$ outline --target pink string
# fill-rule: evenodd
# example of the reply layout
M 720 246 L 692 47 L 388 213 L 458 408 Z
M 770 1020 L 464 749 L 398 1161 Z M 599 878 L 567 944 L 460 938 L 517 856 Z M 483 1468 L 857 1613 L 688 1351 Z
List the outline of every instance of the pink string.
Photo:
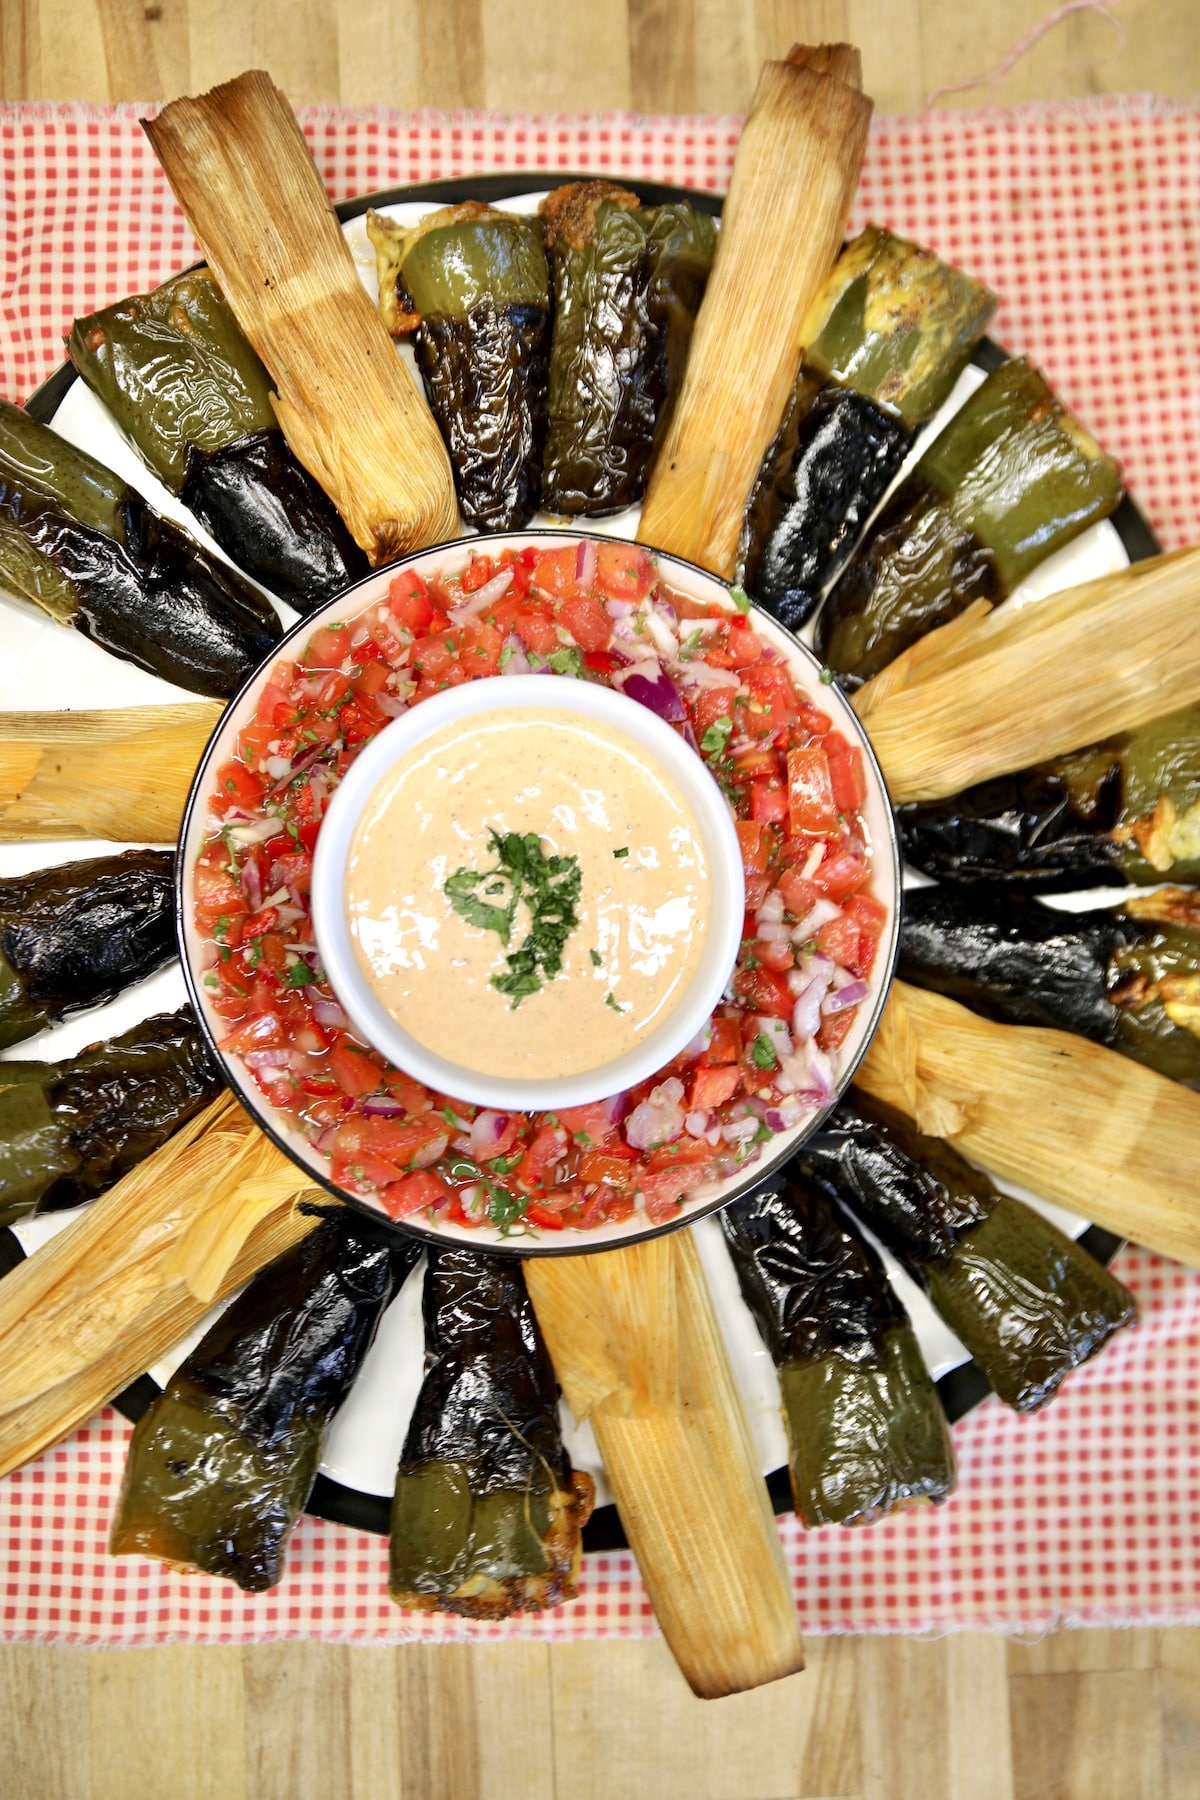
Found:
M 1127 44 L 1127 36 L 1121 23 L 1101 0 L 1065 0 L 1061 4 L 1016 41 L 992 69 L 968 80 L 939 87 L 926 97 L 925 105 L 930 108 L 942 96 L 998 85 L 1026 53 L 1055 26 L 1076 11 L 1094 11 L 1114 27 L 1120 38 L 1120 46 L 1112 55 L 1122 54 Z M 1120 5 L 1122 0 L 1111 0 L 1112 5 Z

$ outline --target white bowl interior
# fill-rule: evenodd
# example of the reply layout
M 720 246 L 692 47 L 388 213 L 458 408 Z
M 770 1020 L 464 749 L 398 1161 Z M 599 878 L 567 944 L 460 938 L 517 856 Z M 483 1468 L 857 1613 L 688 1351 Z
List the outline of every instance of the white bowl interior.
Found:
M 769 615 L 755 607 L 754 629 L 785 657 L 794 681 L 850 740 L 863 748 L 868 794 L 861 812 L 873 853 L 872 892 L 886 906 L 889 918 L 869 980 L 869 991 L 837 1056 L 836 1092 L 845 1091 L 878 1021 L 894 964 L 899 921 L 899 858 L 890 802 L 866 734 L 838 686 L 822 684 L 817 659 Z M 431 1239 L 529 1255 L 597 1251 L 658 1234 L 722 1206 L 757 1183 L 797 1148 L 822 1114 L 815 1113 L 770 1140 L 763 1158 L 721 1181 L 703 1185 L 685 1197 L 681 1215 L 668 1226 L 651 1224 L 641 1214 L 582 1233 L 556 1233 L 547 1238 L 502 1233 L 490 1225 L 467 1228 L 406 1220 L 405 1227 Z M 201 761 L 179 848 L 180 936 L 189 985 L 196 1008 L 217 1046 L 223 1027 L 206 1003 L 200 941 L 193 924 L 194 868 L 205 833 L 207 796 L 213 768 L 227 757 L 238 732 L 252 717 L 275 660 L 287 651 L 287 640 L 226 711 Z M 295 628 L 299 643 L 328 620 L 350 620 L 384 597 L 399 568 L 409 567 L 424 575 L 457 571 L 481 548 L 492 554 L 505 547 L 553 548 L 586 532 L 520 532 L 432 548 L 371 575 Z M 232 1087 L 269 1134 L 318 1183 L 330 1188 L 328 1164 L 289 1119 L 266 1100 L 237 1058 L 221 1058 Z M 655 552 L 665 584 L 691 599 L 733 607 L 725 584 L 695 566 Z M 382 1208 L 358 1195 L 342 1196 L 385 1219 Z M 536 679 L 579 685 L 568 677 L 550 676 Z

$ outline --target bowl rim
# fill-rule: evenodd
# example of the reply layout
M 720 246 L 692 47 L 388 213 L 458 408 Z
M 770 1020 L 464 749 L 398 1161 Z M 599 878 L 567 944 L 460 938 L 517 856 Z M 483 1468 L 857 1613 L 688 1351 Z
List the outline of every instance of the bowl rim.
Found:
M 447 689 L 393 720 L 366 744 L 331 796 L 313 859 L 311 906 L 314 935 L 329 979 L 343 1009 L 376 1051 L 436 1092 L 449 1093 L 483 1109 L 526 1112 L 553 1111 L 594 1103 L 644 1080 L 689 1045 L 713 1011 L 735 967 L 743 926 L 740 850 L 730 811 L 705 764 L 669 725 L 621 691 L 599 682 L 547 683 L 544 674 L 486 676 Z M 652 1032 L 617 1058 L 568 1076 L 521 1077 L 458 1069 L 403 1028 L 374 993 L 354 949 L 341 893 L 347 858 L 363 814 L 402 758 L 423 748 L 433 735 L 521 708 L 606 726 L 645 759 L 656 757 L 673 779 L 702 843 L 709 867 L 711 913 L 699 967 Z M 611 1085 L 591 1091 L 607 1069 Z
M 895 897 L 885 938 L 880 941 L 877 964 L 880 982 L 858 1046 L 838 1069 L 833 1100 L 800 1125 L 777 1135 L 784 1140 L 773 1154 L 768 1150 L 746 1169 L 734 1189 L 685 1203 L 678 1217 L 642 1226 L 610 1240 L 583 1233 L 531 1237 L 443 1231 L 409 1216 L 393 1220 L 376 1203 L 339 1186 L 301 1158 L 248 1080 L 242 1079 L 218 1044 L 190 954 L 184 892 L 188 874 L 186 851 L 196 813 L 207 796 L 208 779 L 216 751 L 235 716 L 266 671 L 297 642 L 311 634 L 332 611 L 351 605 L 362 589 L 431 556 L 452 557 L 487 544 L 589 538 L 602 542 L 634 542 L 663 565 L 684 570 L 695 580 L 719 587 L 729 596 L 732 584 L 696 562 L 659 549 L 636 535 L 631 541 L 572 525 L 568 527 L 531 527 L 498 533 L 466 534 L 415 550 L 366 575 L 290 626 L 224 707 L 196 764 L 179 830 L 174 881 L 176 938 L 187 992 L 210 1053 L 227 1086 L 272 1143 L 291 1160 L 308 1182 L 394 1232 L 419 1238 L 427 1247 L 473 1244 L 484 1254 L 515 1257 L 601 1254 L 665 1235 L 721 1210 L 768 1179 L 789 1160 L 832 1111 L 851 1084 L 877 1030 L 896 971 L 902 899 L 902 875 L 899 841 L 885 779 L 870 739 L 840 686 L 827 684 L 862 750 L 881 798 L 888 827 L 883 841 L 871 843 L 876 869 L 887 868 Z M 814 682 L 820 686 L 823 667 L 816 655 L 749 594 L 749 614 L 786 643 L 789 655 L 807 663 Z

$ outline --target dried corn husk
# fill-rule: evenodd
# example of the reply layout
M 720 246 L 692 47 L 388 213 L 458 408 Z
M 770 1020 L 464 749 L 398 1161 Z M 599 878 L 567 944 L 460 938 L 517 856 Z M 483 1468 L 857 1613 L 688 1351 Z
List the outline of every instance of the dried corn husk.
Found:
M 786 62 L 765 63 L 736 154 L 714 265 L 697 320 L 684 383 L 644 501 L 639 534 L 648 543 L 699 563 L 725 578 L 733 575 L 745 504 L 764 453 L 778 426 L 799 367 L 801 325 L 839 250 L 861 164 L 873 104 L 858 91 L 862 74 L 858 53 L 845 45 L 794 48 Z
M 45 838 L 93 837 L 117 841 L 174 842 L 197 763 L 222 713 L 219 704 L 192 703 L 99 711 L 28 713 L 0 713 L 0 843 Z
M 774 1519 L 691 1235 L 683 1230 L 617 1251 L 585 1256 L 532 1259 L 524 1265 L 529 1291 L 563 1388 L 574 1412 L 592 1423 L 620 1515 L 665 1637 L 694 1693 L 707 1698 L 741 1691 L 803 1668 L 803 1653 L 792 1593 Z
M 922 1131 L 948 1139 L 983 1167 L 1087 1216 L 1110 1230 L 1189 1265 L 1200 1266 L 1200 1206 L 1195 1177 L 1195 1149 L 1200 1140 L 1200 1095 L 1104 1047 L 1056 1030 L 991 1023 L 943 996 L 896 981 L 877 1034 L 855 1079 L 867 1092 L 905 1112 Z
M 853 703 L 870 734 L 895 803 L 942 798 L 980 781 L 1083 746 L 1153 720 L 1200 699 L 1200 547 L 1153 558 L 1025 606 L 990 611 L 984 602 L 916 643 L 858 691 Z
M 298 1202 L 313 1195 L 295 1166 L 272 1146 L 232 1098 L 226 1094 L 0 1282 L 0 1474 L 7 1473 L 65 1436 L 183 1337 L 212 1305 L 314 1229 L 318 1214 L 298 1211 Z
M 275 411 L 292 450 L 332 497 L 357 542 L 376 564 L 457 535 L 461 529 L 449 460 L 436 425 L 362 285 L 292 110 L 265 72 L 252 70 L 198 98 L 179 98 L 144 126 L 179 202 L 244 332 L 262 359 L 276 388 Z

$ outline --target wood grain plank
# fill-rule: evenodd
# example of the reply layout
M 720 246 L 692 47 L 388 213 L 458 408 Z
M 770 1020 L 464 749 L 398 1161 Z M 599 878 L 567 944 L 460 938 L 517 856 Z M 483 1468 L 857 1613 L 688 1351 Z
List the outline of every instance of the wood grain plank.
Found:
M 443 110 L 483 106 L 482 0 L 455 0 L 434 8 L 414 0 L 397 0 L 395 5 L 364 7 L 359 0 L 336 0 L 340 99 L 350 105 L 382 104 L 402 110 L 435 105 Z
M 38 0 L 36 12 L 39 59 L 40 94 L 50 99 L 93 98 L 111 92 L 111 74 L 106 61 L 100 18 L 95 4 L 78 5 L 75 0 Z
M 588 5 L 567 10 L 560 0 L 487 0 L 482 13 L 483 105 L 505 111 L 556 112 L 574 107 L 587 112 L 629 108 L 632 103 L 629 35 L 625 0 L 592 0 Z M 542 46 L 542 54 L 531 54 L 531 46 Z
M 1130 1628 L 1111 1630 L 1062 1630 L 1048 1635 L 1036 1643 L 1009 1642 L 1007 1648 L 1007 1669 L 1011 1676 L 1152 1669 L 1159 1665 L 1161 1650 L 1160 1634 L 1155 1630 Z
M 352 1793 L 350 1726 L 350 1652 L 345 1647 L 306 1641 L 260 1645 L 244 1650 L 242 1666 L 245 1731 L 245 1791 L 250 1800 L 297 1800 L 297 1796 L 340 1796 Z M 207 1793 L 225 1800 L 218 1786 Z
M 1174 1628 L 1157 1634 L 1160 1643 L 1159 1684 L 1162 1715 L 1164 1770 L 1163 1800 L 1194 1800 L 1200 1778 L 1200 1629 Z
M 1011 1677 L 1009 1684 L 1015 1800 L 1163 1800 L 1165 1762 L 1158 1676 L 1154 1670 L 1080 1673 Z
M 338 34 L 334 0 L 257 0 L 250 6 L 242 0 L 186 0 L 191 78 L 185 91 L 198 95 L 250 68 L 266 68 L 295 105 L 340 98 Z
M 856 1796 L 861 1791 L 856 1721 L 859 1701 L 855 1655 L 849 1639 L 815 1640 L 806 1671 L 751 1692 L 713 1701 L 699 1701 L 689 1691 L 661 1640 L 554 1645 L 550 1650 L 557 1794 L 575 1800 L 609 1800 L 619 1795 L 687 1796 L 687 1800 L 766 1800 L 775 1796 Z
M 20 1645 L 0 1645 L 0 1784 L 6 1800 L 91 1800 L 88 1758 L 91 1735 L 88 1706 L 88 1657 L 83 1653 Z
M 177 1646 L 79 1656 L 87 1669 L 90 1731 L 90 1791 L 92 1800 L 157 1800 L 168 1793 L 172 1800 L 241 1800 L 246 1792 L 242 1649 Z
M 972 1800 L 1014 1800 L 1005 1640 L 996 1634 L 963 1632 L 949 1634 L 941 1643 L 946 1674 L 947 1714 L 946 1786 L 950 1796 L 970 1795 Z
M 38 14 L 38 0 L 5 0 L 0 7 L 0 99 L 8 100 L 43 94 L 43 82 Z
M 98 0 L 98 13 L 110 94 L 114 100 L 137 101 L 149 96 L 185 92 L 190 79 L 189 0 Z
M 863 1793 L 867 1800 L 899 1800 L 900 1796 L 932 1800 L 962 1800 L 948 1784 L 948 1747 L 949 1665 L 945 1641 L 919 1641 L 897 1637 L 872 1637 L 857 1639 L 858 1679 L 864 1702 L 861 1712 Z
M 525 1800 L 554 1800 L 549 1647 L 525 1642 L 491 1644 L 363 1648 L 349 1651 L 352 1790 L 355 1800 L 505 1800 L 518 1793 Z M 520 1720 L 520 1730 L 497 1729 L 497 1721 Z

